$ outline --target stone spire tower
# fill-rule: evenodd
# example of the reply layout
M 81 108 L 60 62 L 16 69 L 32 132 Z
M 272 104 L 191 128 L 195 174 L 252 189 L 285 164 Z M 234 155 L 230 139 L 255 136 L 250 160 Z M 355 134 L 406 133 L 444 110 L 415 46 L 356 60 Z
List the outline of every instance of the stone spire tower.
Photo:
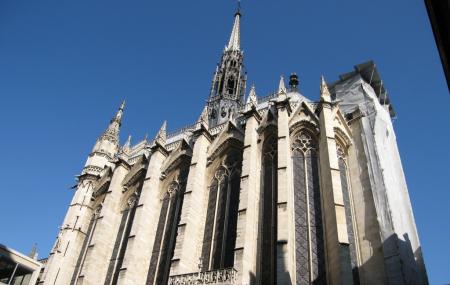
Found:
M 89 233 L 95 225 L 103 204 L 102 203 L 93 208 L 91 198 L 98 183 L 100 176 L 114 165 L 115 156 L 118 152 L 119 148 L 119 133 L 123 114 L 125 106 L 124 100 L 116 114 L 111 120 L 106 130 L 100 136 L 97 140 L 86 162 L 81 174 L 78 177 L 78 181 L 76 186 L 74 186 L 75 192 L 64 220 L 57 237 L 54 247 L 50 253 L 46 269 L 43 276 L 48 284 L 68 284 L 70 279 L 72 284 L 76 284 L 77 280 L 73 279 L 74 271 L 79 270 L 79 261 L 85 258 L 86 252 L 85 241 L 89 239 Z
M 98 138 L 86 163 L 86 167 L 95 167 L 102 168 L 106 165 L 107 161 L 113 159 L 118 152 L 119 148 L 119 133 L 123 114 L 125 106 L 125 101 L 123 101 L 120 107 L 115 116 L 111 119 L 109 124 L 107 128 L 102 135 Z M 89 170 L 85 168 L 85 171 Z
M 226 121 L 236 114 L 238 107 L 242 105 L 244 99 L 246 78 L 246 74 L 243 63 L 243 52 L 240 47 L 240 22 L 241 14 L 239 7 L 236 12 L 232 32 L 228 43 L 223 52 L 221 60 L 216 69 L 213 79 L 208 103 L 209 125 L 211 128 Z

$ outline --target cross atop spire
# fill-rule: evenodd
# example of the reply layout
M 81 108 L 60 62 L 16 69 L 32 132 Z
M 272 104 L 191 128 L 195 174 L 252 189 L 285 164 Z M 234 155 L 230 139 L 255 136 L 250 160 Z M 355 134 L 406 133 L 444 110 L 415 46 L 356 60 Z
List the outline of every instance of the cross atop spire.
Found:
M 235 18 L 233 27 L 229 42 L 226 48 L 226 50 L 240 50 L 240 19 L 241 15 L 240 8 L 240 2 L 239 0 L 237 10 L 235 14 Z

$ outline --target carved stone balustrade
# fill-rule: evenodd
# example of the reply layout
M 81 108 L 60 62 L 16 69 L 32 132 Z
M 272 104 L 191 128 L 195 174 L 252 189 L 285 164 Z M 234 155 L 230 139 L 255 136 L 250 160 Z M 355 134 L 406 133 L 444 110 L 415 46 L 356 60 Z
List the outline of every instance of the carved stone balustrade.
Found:
M 214 270 L 212 271 L 200 272 L 178 275 L 170 276 L 168 284 L 171 285 L 187 285 L 210 284 L 232 285 L 236 285 L 237 276 L 237 270 L 233 268 L 228 268 L 224 269 Z

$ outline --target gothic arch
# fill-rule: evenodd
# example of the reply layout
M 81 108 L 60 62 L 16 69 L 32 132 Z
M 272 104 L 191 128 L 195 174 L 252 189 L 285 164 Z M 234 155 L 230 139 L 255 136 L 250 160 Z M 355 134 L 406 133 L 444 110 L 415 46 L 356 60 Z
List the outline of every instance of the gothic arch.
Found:
M 292 131 L 303 127 L 310 128 L 311 130 L 315 130 L 318 134 L 319 128 L 319 119 L 312 109 L 310 105 L 302 101 L 298 107 L 295 110 L 289 121 L 289 128 L 292 134 Z
M 192 157 L 192 149 L 187 141 L 183 138 L 177 147 L 172 151 L 170 153 L 168 157 L 164 163 L 161 168 L 162 170 L 162 178 L 164 179 L 167 175 L 169 173 L 177 169 L 184 160 L 189 159 Z
M 318 140 L 319 130 L 318 126 L 314 123 L 308 120 L 303 119 L 296 122 L 291 125 L 289 129 L 291 136 L 291 138 L 293 138 L 300 132 L 305 131 L 309 133 L 317 140 Z
M 126 251 L 131 231 L 144 181 L 143 180 L 143 171 L 136 169 L 140 166 L 136 165 L 134 167 L 137 172 L 130 172 L 131 176 L 129 182 L 131 183 L 126 183 L 127 186 L 123 185 L 123 189 L 122 193 L 121 202 L 119 206 L 119 210 L 121 215 L 120 222 L 116 235 L 115 241 L 108 268 L 105 280 L 105 284 L 117 284 L 120 272 L 122 266 Z
M 157 225 L 155 239 L 152 250 L 146 284 L 166 284 L 168 281 L 172 258 L 174 254 L 176 241 L 183 203 L 187 180 L 190 162 L 190 156 L 185 156 L 179 163 L 176 168 L 172 168 L 172 170 L 164 180 L 160 188 L 160 203 L 161 207 Z
M 217 136 L 213 142 L 208 150 L 208 161 L 213 162 L 217 158 L 223 155 L 228 149 L 232 148 L 236 148 L 241 149 L 243 145 L 244 137 L 242 131 L 237 128 L 233 123 L 227 121 L 227 125 L 223 129 Z
M 264 136 L 270 133 L 271 133 L 272 130 L 277 129 L 277 124 L 275 111 L 269 104 L 269 107 L 265 110 L 261 110 L 260 113 L 262 117 L 262 119 L 260 124 L 258 128 L 258 133 L 262 136 Z
M 237 224 L 240 188 L 240 179 L 242 164 L 242 148 L 228 147 L 221 152 L 221 157 L 216 158 L 209 166 L 207 203 L 205 227 L 203 240 L 202 253 L 202 270 L 204 271 L 222 268 L 234 267 L 234 254 L 237 232 Z
M 347 151 L 347 150 L 350 146 L 352 143 L 350 138 L 346 133 L 345 131 L 340 128 L 342 127 L 334 127 L 334 131 L 335 133 L 336 139 L 343 148 Z

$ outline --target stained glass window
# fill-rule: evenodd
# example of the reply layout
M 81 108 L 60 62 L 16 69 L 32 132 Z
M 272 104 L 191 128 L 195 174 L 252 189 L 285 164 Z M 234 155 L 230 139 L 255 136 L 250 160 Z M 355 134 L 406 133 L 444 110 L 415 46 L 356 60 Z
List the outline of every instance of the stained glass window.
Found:
M 209 188 L 209 194 L 203 246 L 202 249 L 202 271 L 210 270 L 233 267 L 234 263 L 234 252 L 236 240 L 236 235 L 238 211 L 240 186 L 241 156 L 236 153 L 230 152 L 223 165 L 217 169 L 211 182 Z
M 326 276 L 323 229 L 321 209 L 321 203 L 319 177 L 318 156 L 318 151 L 317 142 L 312 134 L 303 129 L 293 137 L 292 146 L 294 192 L 295 237 L 296 257 L 296 266 L 297 284 L 326 284 Z

